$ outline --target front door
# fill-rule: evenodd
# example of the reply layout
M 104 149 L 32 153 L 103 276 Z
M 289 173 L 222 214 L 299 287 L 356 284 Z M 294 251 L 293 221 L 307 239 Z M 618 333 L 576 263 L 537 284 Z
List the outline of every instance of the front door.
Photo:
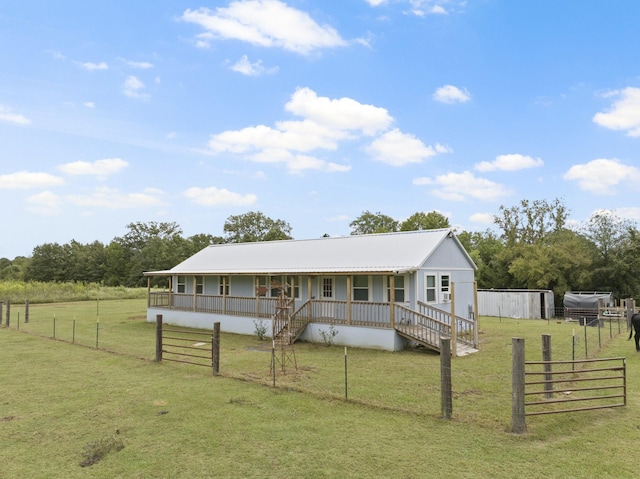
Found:
M 335 304 L 333 303 L 334 297 L 334 277 L 321 277 L 319 285 L 320 289 L 319 296 L 322 301 L 321 314 L 322 317 L 328 317 L 333 318 L 335 310 Z

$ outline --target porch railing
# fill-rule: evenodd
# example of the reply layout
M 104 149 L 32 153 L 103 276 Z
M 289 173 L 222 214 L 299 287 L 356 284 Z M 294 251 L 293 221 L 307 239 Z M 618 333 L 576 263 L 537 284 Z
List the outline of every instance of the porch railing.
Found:
M 391 303 L 359 301 L 352 301 L 349 308 L 348 301 L 322 300 L 313 299 L 307 301 L 291 315 L 292 321 L 300 323 L 290 325 L 297 335 L 309 321 L 338 325 L 348 325 L 391 328 Z M 150 292 L 148 302 L 151 307 L 265 318 L 271 318 L 276 314 L 277 298 L 206 295 L 181 294 L 165 292 Z M 394 318 L 396 328 L 405 325 L 422 325 L 435 334 L 451 335 L 451 313 L 424 303 L 418 302 L 416 311 L 399 304 L 394 304 Z M 476 321 L 456 316 L 456 338 L 474 347 L 478 347 Z

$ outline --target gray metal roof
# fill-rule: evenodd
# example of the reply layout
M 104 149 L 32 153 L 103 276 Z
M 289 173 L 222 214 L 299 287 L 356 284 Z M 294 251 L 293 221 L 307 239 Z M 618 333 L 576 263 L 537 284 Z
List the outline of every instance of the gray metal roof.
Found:
M 349 273 L 364 272 L 373 273 L 413 271 L 419 268 L 443 241 L 449 237 L 454 240 L 472 266 L 472 260 L 449 229 L 432 230 L 312 239 L 210 245 L 168 271 L 148 272 L 144 275 L 206 274 L 278 274 Z

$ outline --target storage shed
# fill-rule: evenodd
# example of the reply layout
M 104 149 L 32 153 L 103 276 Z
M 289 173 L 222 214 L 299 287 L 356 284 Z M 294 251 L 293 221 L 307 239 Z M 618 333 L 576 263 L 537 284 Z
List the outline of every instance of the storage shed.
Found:
M 554 296 L 551 290 L 488 289 L 487 289 L 478 289 L 478 313 L 482 316 L 505 317 L 519 319 L 546 319 L 554 317 Z

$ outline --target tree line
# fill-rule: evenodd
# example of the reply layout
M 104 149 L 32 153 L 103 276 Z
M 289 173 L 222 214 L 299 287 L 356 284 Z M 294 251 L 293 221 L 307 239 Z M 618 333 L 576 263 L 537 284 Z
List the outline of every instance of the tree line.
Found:
M 476 276 L 479 288 L 550 289 L 559 301 L 565 291 L 612 291 L 617 298 L 638 297 L 640 292 L 640 234 L 635 223 L 620 218 L 608 211 L 595 212 L 585 224 L 567 224 L 569 212 L 562 200 L 521 200 L 519 204 L 509 207 L 501 206 L 493 218 L 496 229 L 479 232 L 457 231 L 458 238 L 478 267 Z M 130 287 L 146 285 L 143 271 L 167 270 L 209 245 L 217 244 L 291 239 L 291 226 L 284 220 L 270 218 L 260 212 L 252 211 L 247 213 L 228 217 L 223 227 L 224 237 L 201 233 L 185 238 L 179 225 L 171 222 L 138 222 L 127 225 L 127 233 L 106 244 L 96 241 L 86 244 L 73 241 L 67 244 L 47 243 L 35 247 L 31 257 L 0 258 L 0 280 L 55 282 L 71 281 Z M 436 211 L 416 213 L 401 221 L 378 212 L 365 211 L 350 223 L 351 235 L 420 230 L 452 227 L 447 217 Z

